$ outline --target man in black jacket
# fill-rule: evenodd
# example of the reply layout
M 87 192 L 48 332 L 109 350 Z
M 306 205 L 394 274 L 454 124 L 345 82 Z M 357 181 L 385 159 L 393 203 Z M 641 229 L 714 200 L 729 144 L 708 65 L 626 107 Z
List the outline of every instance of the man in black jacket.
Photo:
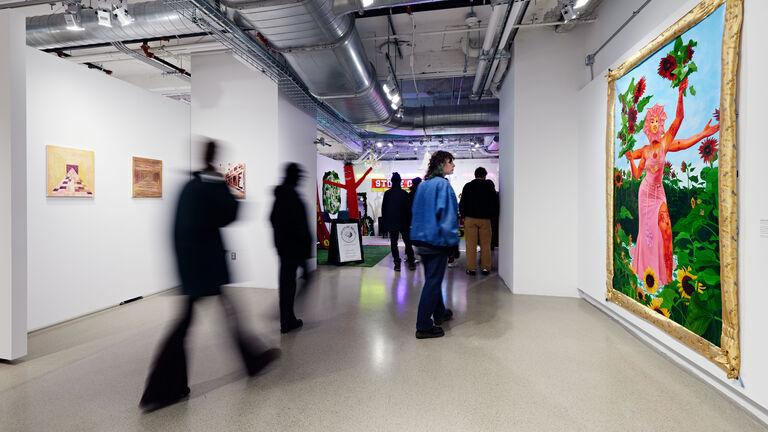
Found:
M 479 166 L 475 171 L 475 179 L 465 185 L 462 192 L 459 207 L 460 214 L 464 219 L 467 254 L 467 267 L 466 274 L 475 275 L 477 266 L 477 246 L 479 238 L 481 253 L 481 271 L 483 275 L 489 275 L 492 263 L 491 246 L 492 233 L 491 228 L 491 219 L 497 215 L 499 210 L 498 196 L 495 190 L 495 186 L 491 180 L 486 180 L 487 170 Z
M 395 271 L 400 271 L 401 267 L 401 261 L 398 246 L 398 235 L 402 235 L 404 241 L 408 266 L 409 270 L 415 270 L 416 266 L 414 253 L 409 237 L 411 213 L 411 200 L 407 192 L 404 191 L 401 186 L 401 176 L 396 172 L 392 174 L 391 183 L 391 188 L 384 193 L 382 205 L 382 214 L 385 227 L 389 234 Z
M 266 350 L 263 344 L 254 336 L 247 337 L 238 322 L 232 302 L 221 290 L 221 285 L 229 283 L 229 279 L 225 251 L 219 229 L 235 220 L 239 204 L 229 191 L 222 175 L 215 170 L 212 164 L 215 157 L 216 147 L 215 142 L 208 142 L 205 151 L 205 170 L 194 173 L 192 178 L 183 189 L 177 207 L 174 229 L 174 243 L 179 273 L 182 285 L 182 294 L 186 296 L 180 319 L 162 344 L 150 372 L 140 404 L 145 411 L 151 411 L 179 401 L 189 394 L 185 349 L 185 339 L 193 318 L 194 303 L 205 297 L 219 296 L 229 319 L 229 326 L 249 375 L 254 376 L 269 363 L 279 357 L 280 349 Z
M 294 311 L 294 304 L 296 293 L 296 278 L 298 267 L 304 267 L 305 279 L 307 275 L 306 260 L 312 257 L 312 250 L 313 242 L 310 232 L 308 218 L 304 204 L 295 189 L 303 176 L 303 170 L 297 163 L 291 163 L 286 166 L 284 182 L 274 190 L 275 200 L 270 219 L 274 230 L 274 240 L 280 259 L 279 286 L 279 296 L 281 333 L 287 333 L 303 326 L 303 321 L 296 318 Z

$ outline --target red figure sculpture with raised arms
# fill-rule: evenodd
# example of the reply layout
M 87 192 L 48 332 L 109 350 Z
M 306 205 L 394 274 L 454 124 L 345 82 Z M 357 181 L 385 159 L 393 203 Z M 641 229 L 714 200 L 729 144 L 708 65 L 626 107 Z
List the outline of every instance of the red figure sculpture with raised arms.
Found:
M 329 180 L 324 180 L 324 183 L 333 186 L 345 189 L 347 194 L 347 201 L 349 217 L 355 219 L 359 219 L 359 214 L 356 190 L 362 183 L 366 177 L 371 172 L 372 168 L 371 166 L 356 183 L 355 178 L 353 164 L 347 163 L 344 167 L 345 184 L 336 183 Z
M 645 170 L 646 174 L 641 183 L 638 195 L 639 229 L 636 246 L 632 252 L 632 266 L 641 277 L 648 268 L 655 273 L 662 286 L 672 281 L 672 272 L 674 266 L 672 228 L 665 193 L 662 182 L 666 154 L 687 149 L 701 140 L 719 132 L 719 124 L 711 125 L 711 119 L 701 132 L 685 139 L 675 139 L 684 117 L 683 100 L 684 92 L 688 85 L 687 77 L 680 85 L 676 112 L 676 116 L 669 129 L 665 131 L 664 124 L 667 117 L 663 106 L 655 105 L 647 111 L 644 128 L 649 144 L 637 150 L 626 152 L 625 157 L 629 160 L 634 178 L 639 180 Z M 635 160 L 640 160 L 636 165 Z

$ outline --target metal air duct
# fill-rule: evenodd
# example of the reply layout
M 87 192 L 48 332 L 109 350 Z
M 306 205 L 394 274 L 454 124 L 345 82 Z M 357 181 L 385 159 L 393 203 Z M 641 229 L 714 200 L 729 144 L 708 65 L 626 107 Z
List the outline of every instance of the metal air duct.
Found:
M 64 48 L 72 46 L 77 46 L 133 40 L 145 39 L 155 37 L 196 33 L 202 31 L 198 26 L 182 17 L 171 7 L 160 1 L 154 2 L 132 3 L 128 5 L 128 13 L 136 19 L 131 25 L 122 26 L 116 23 L 111 27 L 99 26 L 95 9 L 81 9 L 81 26 L 85 29 L 81 31 L 68 30 L 63 13 L 31 17 L 27 18 L 27 45 L 39 49 Z
M 499 111 L 499 104 L 497 100 L 484 103 L 465 105 L 450 105 L 413 108 L 409 107 L 404 108 L 401 117 L 395 117 L 384 125 L 368 125 L 363 127 L 370 132 L 408 136 L 463 134 L 475 134 L 498 133 Z

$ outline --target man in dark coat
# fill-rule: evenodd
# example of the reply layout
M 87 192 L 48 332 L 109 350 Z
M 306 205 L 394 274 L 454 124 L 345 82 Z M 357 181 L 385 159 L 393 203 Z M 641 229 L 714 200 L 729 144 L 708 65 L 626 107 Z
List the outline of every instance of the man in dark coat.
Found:
M 231 194 L 222 176 L 212 166 L 217 146 L 213 141 L 206 144 L 205 157 L 206 168 L 200 172 L 195 172 L 182 191 L 177 208 L 174 230 L 174 243 L 182 286 L 182 292 L 186 297 L 180 319 L 162 345 L 150 372 L 140 404 L 144 410 L 151 411 L 181 400 L 189 394 L 185 349 L 185 338 L 193 319 L 194 303 L 203 297 L 223 294 L 220 286 L 229 282 L 229 278 L 224 248 L 219 229 L 236 219 L 238 203 Z M 265 350 L 263 344 L 253 336 L 247 338 L 238 322 L 232 302 L 227 296 L 221 295 L 220 298 L 227 314 L 231 331 L 249 375 L 254 376 L 268 364 L 279 356 L 281 350 L 275 349 Z
M 287 333 L 303 326 L 303 321 L 296 318 L 294 311 L 294 304 L 296 293 L 296 279 L 298 267 L 303 266 L 305 278 L 307 277 L 306 260 L 312 257 L 312 251 L 313 241 L 310 233 L 309 222 L 304 204 L 295 189 L 303 176 L 303 169 L 297 163 L 291 163 L 286 166 L 284 182 L 274 190 L 275 200 L 270 219 L 274 230 L 274 240 L 280 259 L 279 286 L 279 296 L 281 333 Z
M 467 254 L 467 274 L 476 275 L 477 259 L 477 245 L 479 240 L 481 255 L 481 271 L 483 275 L 489 275 L 492 263 L 491 244 L 492 236 L 491 219 L 497 216 L 499 211 L 499 204 L 498 195 L 492 181 L 486 179 L 487 172 L 485 168 L 479 166 L 475 171 L 475 179 L 465 185 L 462 192 L 459 207 L 459 212 L 464 219 Z
M 407 260 L 409 270 L 416 270 L 414 253 L 409 236 L 411 216 L 411 200 L 407 192 L 404 191 L 401 186 L 401 176 L 396 172 L 392 174 L 391 183 L 391 188 L 384 193 L 382 205 L 382 214 L 385 227 L 389 234 L 395 271 L 400 271 L 401 267 L 401 261 L 398 246 L 398 235 L 402 235 L 404 241 Z

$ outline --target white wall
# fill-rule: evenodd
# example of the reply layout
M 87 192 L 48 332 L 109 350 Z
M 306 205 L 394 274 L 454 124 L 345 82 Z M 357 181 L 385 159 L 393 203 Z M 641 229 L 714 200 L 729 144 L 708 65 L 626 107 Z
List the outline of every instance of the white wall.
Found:
M 499 192 L 500 202 L 498 263 L 499 275 L 508 287 L 512 287 L 514 271 L 514 211 L 515 205 L 514 182 L 514 92 L 515 86 L 514 67 L 509 67 L 505 80 L 501 89 L 499 113 L 500 117 L 499 130 Z
M 265 76 L 248 68 L 229 54 L 193 55 L 192 100 L 192 124 L 193 142 L 200 142 L 200 136 L 215 139 L 224 146 L 218 158 L 222 161 L 245 163 L 246 198 L 240 202 L 238 220 L 223 230 L 225 248 L 236 253 L 236 261 L 229 261 L 231 282 L 264 288 L 276 288 L 278 279 L 278 261 L 273 242 L 273 235 L 269 217 L 274 199 L 273 189 L 282 179 L 282 169 L 278 162 L 278 90 L 276 84 Z M 193 145 L 193 162 L 201 159 L 201 151 Z
M 316 135 L 316 119 L 298 108 L 278 92 L 277 85 L 263 74 L 250 69 L 228 54 L 193 55 L 192 102 L 193 166 L 199 166 L 202 138 L 207 137 L 218 141 L 224 146 L 218 158 L 224 162 L 245 162 L 246 198 L 241 201 L 238 220 L 223 230 L 225 248 L 236 253 L 236 260 L 229 262 L 232 282 L 237 285 L 265 288 L 278 288 L 278 259 L 273 241 L 273 232 L 269 219 L 274 200 L 274 187 L 283 181 L 285 164 L 292 161 L 300 163 L 307 171 L 308 179 L 301 185 L 300 192 L 306 204 L 311 228 L 314 233 L 315 206 L 315 187 L 312 182 L 316 175 L 316 149 L 313 143 Z
M 740 93 L 738 102 L 739 194 L 739 298 L 743 389 L 733 380 L 727 380 L 724 373 L 712 363 L 652 325 L 612 303 L 604 303 L 611 311 L 664 344 L 696 367 L 694 373 L 726 391 L 747 397 L 763 408 L 755 408 L 747 402 L 743 404 L 764 421 L 768 420 L 768 369 L 768 347 L 765 343 L 765 330 L 768 326 L 768 317 L 764 312 L 764 305 L 768 303 L 768 293 L 764 284 L 768 277 L 768 240 L 759 237 L 760 219 L 768 219 L 768 201 L 765 197 L 768 182 L 762 165 L 768 158 L 768 149 L 763 143 L 763 120 L 768 112 L 762 100 L 768 89 L 762 72 L 768 64 L 768 54 L 763 45 L 762 17 L 768 13 L 768 2 L 746 1 L 745 6 L 739 79 Z M 606 287 L 605 243 L 606 227 L 605 192 L 606 184 L 605 160 L 606 84 L 603 77 L 608 67 L 615 67 L 639 48 L 646 44 L 698 3 L 694 0 L 653 2 L 597 57 L 601 69 L 596 69 L 596 79 L 582 89 L 578 96 L 580 125 L 578 147 L 579 183 L 579 246 L 576 252 L 579 257 L 578 285 L 586 294 L 603 303 Z M 598 22 L 589 28 L 587 49 L 591 51 L 618 27 L 642 2 L 638 0 L 630 2 L 604 2 Z
M 171 244 L 171 225 L 178 189 L 188 178 L 189 142 L 189 106 L 151 93 L 101 73 L 27 47 L 27 174 L 29 279 L 28 326 L 32 330 L 117 304 L 123 300 L 160 291 L 177 285 L 177 274 Z M 91 198 L 46 198 L 46 148 L 49 144 L 95 151 L 95 196 Z M 163 198 L 135 199 L 131 197 L 132 155 L 163 160 Z
M 502 275 L 515 293 L 563 296 L 577 296 L 577 259 L 576 255 L 578 175 L 576 138 L 578 123 L 577 87 L 574 83 L 575 77 L 584 74 L 583 60 L 584 42 L 583 28 L 578 28 L 567 34 L 556 34 L 550 29 L 527 29 L 520 31 L 514 43 L 512 82 L 506 82 L 501 100 L 500 136 L 502 157 L 502 171 L 507 175 L 512 174 L 512 194 L 507 190 L 501 193 L 505 234 L 500 243 L 500 250 L 509 249 L 510 239 L 514 237 L 512 256 L 512 271 L 505 270 Z M 511 236 L 509 230 L 510 209 L 514 221 Z M 509 259 L 506 251 L 500 258 Z
M 279 92 L 278 99 L 278 165 L 281 171 L 280 179 L 282 180 L 284 167 L 291 162 L 295 162 L 301 165 L 306 172 L 306 178 L 299 184 L 298 191 L 305 205 L 312 239 L 316 239 L 316 213 L 317 187 L 315 181 L 317 177 L 317 151 L 314 143 L 317 133 L 317 123 L 316 116 L 302 110 L 283 94 Z M 316 260 L 310 260 L 311 265 L 316 265 Z
M 4 187 L 0 188 L 0 318 L 0 358 L 10 360 L 25 356 L 27 351 L 27 256 L 26 155 L 26 45 L 24 16 L 8 11 L 0 11 L 0 57 L 7 59 L 0 64 L 0 182 Z

